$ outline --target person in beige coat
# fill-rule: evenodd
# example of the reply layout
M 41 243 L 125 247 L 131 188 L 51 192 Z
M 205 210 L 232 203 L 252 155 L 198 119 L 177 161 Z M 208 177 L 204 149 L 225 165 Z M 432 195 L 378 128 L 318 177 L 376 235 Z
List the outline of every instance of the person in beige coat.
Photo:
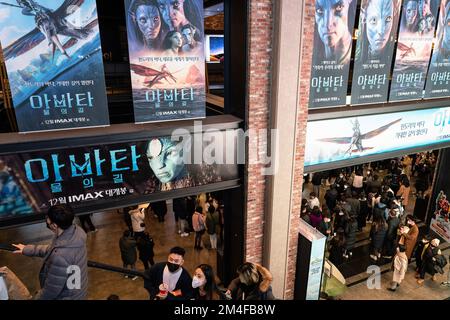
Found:
M 397 253 L 394 259 L 393 266 L 393 278 L 391 286 L 391 287 L 387 289 L 394 292 L 400 284 L 404 278 L 408 267 L 408 259 L 405 252 L 407 248 L 403 245 L 399 245 L 397 249 Z

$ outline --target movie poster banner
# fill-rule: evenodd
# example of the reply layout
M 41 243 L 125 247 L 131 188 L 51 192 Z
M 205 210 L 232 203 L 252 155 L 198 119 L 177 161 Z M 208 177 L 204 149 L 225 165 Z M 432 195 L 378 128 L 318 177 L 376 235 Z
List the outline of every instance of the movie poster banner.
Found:
M 389 101 L 396 101 L 420 99 L 423 97 L 423 93 L 432 47 L 437 18 L 438 9 L 440 0 L 423 0 L 419 1 L 411 0 L 405 0 L 403 3 L 403 8 L 400 26 L 395 64 L 392 79 Z
M 424 98 L 437 98 L 450 96 L 450 1 L 446 0 L 442 0 L 439 15 L 439 20 L 432 58 L 429 68 L 426 84 Z
M 356 9 L 356 0 L 345 0 L 341 1 L 331 0 L 315 0 L 315 18 L 314 47 L 310 86 L 309 108 L 341 106 L 346 104 L 349 71 L 352 47 L 352 34 L 354 25 Z
M 421 146 L 425 146 L 450 141 L 450 127 L 449 123 L 450 107 L 374 115 L 315 121 L 308 122 L 307 129 L 305 160 L 305 166 L 310 166 L 378 154 Z
M 125 4 L 134 108 L 135 123 L 155 122 L 201 118 L 205 117 L 206 100 L 205 87 L 205 64 L 203 14 L 203 0 L 186 0 L 182 1 L 162 0 L 125 0 Z
M 84 208 L 100 204 L 106 209 L 111 202 L 119 200 L 132 201 L 145 195 L 178 189 L 194 187 L 238 179 L 237 163 L 228 161 L 230 151 L 229 144 L 216 142 L 226 140 L 228 136 L 226 131 L 215 131 L 215 132 L 200 134 L 200 139 L 189 135 L 174 140 L 169 136 L 154 136 L 144 141 L 34 152 L 6 155 L 0 155 L 0 173 L 2 198 L 0 204 L 0 226 L 8 220 L 45 213 L 49 207 L 59 204 L 69 204 L 78 212 L 82 212 Z M 194 152 L 200 150 L 200 161 Z M 219 155 L 228 156 L 222 160 Z
M 398 29 L 401 5 L 401 0 L 362 0 L 361 5 L 359 24 L 359 33 L 356 47 L 355 62 L 353 70 L 353 77 L 351 95 L 351 104 L 355 105 L 359 104 L 380 103 L 386 102 L 388 97 L 389 79 L 392 64 L 394 47 Z
M 449 212 L 450 204 L 448 200 L 448 196 L 441 190 L 438 195 L 435 201 L 435 209 L 431 221 L 430 225 L 430 229 L 436 233 L 443 239 L 450 244 L 450 227 Z
M 109 119 L 97 11 L 95 0 L 78 1 L 74 0 L 29 0 L 17 1 L 0 2 L 0 40 L 6 65 L 19 132 L 28 132 L 103 126 L 109 125 Z

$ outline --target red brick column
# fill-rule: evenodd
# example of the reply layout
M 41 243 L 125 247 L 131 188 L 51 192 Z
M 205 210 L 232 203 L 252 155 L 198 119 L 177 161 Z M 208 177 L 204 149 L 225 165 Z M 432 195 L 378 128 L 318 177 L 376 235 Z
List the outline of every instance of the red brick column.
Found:
M 299 102 L 297 118 L 296 143 L 294 170 L 294 178 L 290 220 L 288 266 L 286 285 L 286 299 L 293 299 L 294 292 L 297 252 L 300 212 L 302 196 L 302 189 L 304 166 L 305 143 L 306 135 L 306 129 L 308 114 L 309 91 L 314 37 L 314 28 L 315 22 L 314 18 L 315 8 L 315 0 L 306 0 L 304 7 L 304 12 L 302 38 L 300 78 Z
M 249 60 L 248 71 L 248 106 L 247 119 L 248 129 L 259 130 L 269 128 L 269 122 L 268 117 L 270 110 L 270 80 L 273 24 L 272 0 L 250 0 L 248 23 L 249 34 L 248 49 Z M 264 226 L 264 215 L 266 183 L 265 176 L 261 175 L 262 165 L 247 165 L 246 172 L 247 179 L 246 183 L 247 199 L 245 237 L 245 260 L 256 263 L 262 263 L 262 257 Z M 248 146 L 247 160 L 249 154 L 257 154 L 258 150 L 257 145 L 250 143 Z

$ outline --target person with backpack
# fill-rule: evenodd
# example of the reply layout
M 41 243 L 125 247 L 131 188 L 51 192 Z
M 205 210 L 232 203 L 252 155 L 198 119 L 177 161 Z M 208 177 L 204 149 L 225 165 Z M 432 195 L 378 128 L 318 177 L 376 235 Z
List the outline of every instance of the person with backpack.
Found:
M 142 262 L 144 266 L 145 270 L 146 270 L 150 269 L 149 262 L 152 267 L 155 264 L 154 259 L 154 249 L 153 251 L 154 246 L 154 242 L 151 236 L 146 232 L 145 232 L 142 237 L 138 238 L 137 243 L 137 247 L 139 254 L 139 258 Z
M 131 270 L 136 270 L 136 263 L 137 259 L 136 248 L 136 241 L 132 234 L 129 230 L 125 230 L 123 234 L 119 241 L 119 245 L 121 253 L 121 256 L 123 264 L 123 268 L 126 269 L 129 265 L 131 268 Z M 138 276 L 134 276 L 131 280 L 136 280 Z M 125 275 L 125 279 L 129 277 L 128 275 Z
M 201 206 L 197 206 L 192 216 L 192 222 L 193 228 L 195 232 L 195 243 L 194 247 L 196 250 L 200 250 L 204 248 L 201 246 L 202 238 L 202 237 L 205 232 L 206 227 L 205 224 L 205 218 L 203 215 L 203 210 Z

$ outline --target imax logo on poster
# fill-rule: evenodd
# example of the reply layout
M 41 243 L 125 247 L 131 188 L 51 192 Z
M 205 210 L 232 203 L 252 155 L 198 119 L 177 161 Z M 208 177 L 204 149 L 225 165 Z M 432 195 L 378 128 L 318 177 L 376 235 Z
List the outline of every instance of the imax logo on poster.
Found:
M 99 177 L 105 174 L 104 169 L 107 163 L 112 173 L 130 171 L 139 171 L 137 160 L 142 156 L 137 154 L 136 146 L 132 146 L 128 149 L 124 148 L 115 150 L 109 150 L 106 155 L 102 155 L 100 149 L 95 149 L 90 153 L 85 153 L 81 155 L 70 154 L 67 158 L 63 158 L 57 153 L 51 154 L 49 159 L 39 158 L 31 159 L 25 162 L 25 170 L 28 181 L 33 183 L 42 182 L 50 181 L 50 172 L 53 172 L 54 182 L 60 182 L 64 181 L 64 177 L 69 176 L 69 178 L 80 177 L 87 177 L 94 176 Z

